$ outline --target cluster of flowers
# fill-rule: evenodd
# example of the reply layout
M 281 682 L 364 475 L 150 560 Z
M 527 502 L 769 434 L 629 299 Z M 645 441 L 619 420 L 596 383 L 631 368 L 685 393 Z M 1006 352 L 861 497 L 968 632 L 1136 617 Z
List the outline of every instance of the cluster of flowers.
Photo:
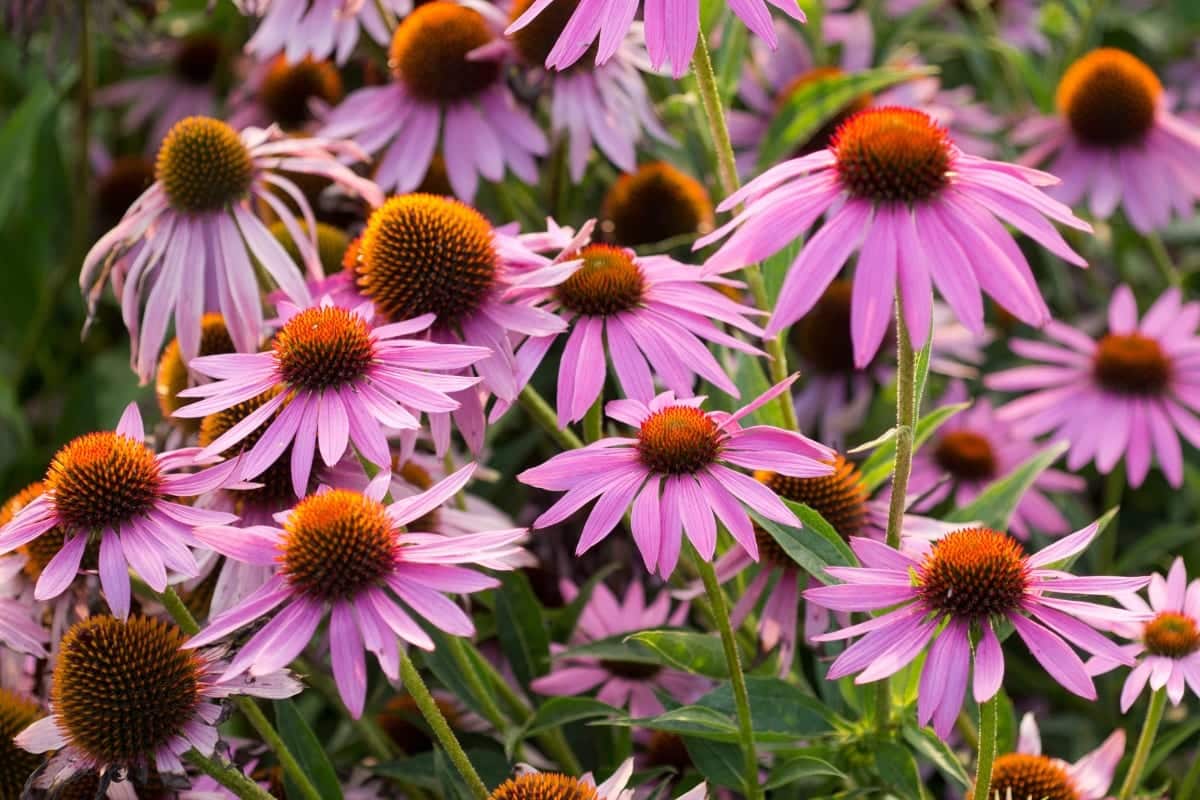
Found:
M 100 102 L 128 106 L 123 125 L 148 133 L 156 158 L 99 158 L 104 180 L 138 187 L 83 261 L 79 285 L 94 310 L 111 286 L 131 342 L 132 371 L 155 386 L 164 422 L 148 433 L 136 404 L 110 429 L 74 438 L 0 514 L 0 796 L 78 786 L 116 798 L 189 773 L 194 796 L 244 796 L 224 769 L 217 726 L 234 695 L 284 699 L 302 692 L 301 672 L 327 673 L 351 719 L 368 712 L 373 664 L 392 687 L 407 686 L 439 738 L 456 700 L 430 711 L 407 650 L 455 650 L 478 634 L 466 597 L 489 609 L 497 573 L 545 571 L 560 604 L 582 603 L 576 626 L 527 689 L 541 696 L 588 694 L 642 722 L 705 697 L 714 681 L 676 666 L 611 656 L 624 633 L 685 626 L 702 591 L 718 626 L 750 626 L 781 676 L 792 675 L 806 643 L 823 680 L 874 684 L 907 670 L 916 683 L 916 721 L 948 741 L 970 695 L 983 708 L 1002 692 L 1009 632 L 1066 691 L 1096 701 L 1094 675 L 1129 668 L 1119 706 L 1126 712 L 1146 687 L 1179 705 L 1188 687 L 1200 696 L 1200 581 L 1188 583 L 1182 558 L 1164 576 L 1075 576 L 1069 567 L 1104 531 L 1104 520 L 1075 528 L 1054 499 L 1085 492 L 1084 466 L 1139 488 L 1155 463 L 1173 488 L 1184 484 L 1183 440 L 1200 448 L 1200 305 L 1170 287 L 1141 316 L 1131 287 L 1116 287 L 1099 338 L 1053 318 L 1030 263 L 1031 253 L 1082 267 L 1093 227 L 1071 208 L 1150 236 L 1192 210 L 1200 189 L 1200 129 L 1174 114 L 1155 72 L 1127 51 L 1097 48 L 1070 64 L 1058 85 L 1056 114 L 1019 123 L 1010 138 L 1027 149 L 1016 163 L 992 159 L 1003 120 L 904 59 L 888 66 L 905 80 L 841 107 L 771 163 L 779 117 L 816 87 L 871 66 L 874 40 L 866 14 L 834 9 L 823 16 L 824 45 L 841 48 L 839 68 L 809 49 L 796 3 L 729 0 L 729 10 L 754 34 L 728 125 L 732 145 L 724 168 L 719 227 L 702 184 L 663 162 L 637 167 L 637 148 L 670 140 L 647 84 L 708 62 L 699 2 L 408 0 L 239 0 L 257 26 L 245 49 L 256 61 L 224 107 L 212 87 L 220 43 L 205 33 L 170 42 L 170 72 L 104 88 Z M 607 168 L 594 150 L 622 171 L 596 219 L 529 230 L 491 223 L 472 203 L 507 173 L 534 186 L 548 157 L 570 183 Z M 1103 798 L 1126 748 L 1121 730 L 1074 766 L 1043 756 L 1032 716 L 1022 724 L 1019 751 L 999 756 L 983 779 L 1004 797 Z M 525 413 L 560 451 L 513 478 L 555 497 L 523 526 L 467 489 L 487 472 L 494 432 Z M 604 582 L 583 589 L 536 557 L 537 542 L 574 519 L 579 559 L 625 525 L 647 574 L 676 584 L 649 601 L 637 576 L 620 599 Z M 913 351 L 951 383 L 923 431 L 910 410 L 888 441 L 896 474 L 873 479 L 846 449 L 881 387 L 897 379 L 900 411 L 913 404 Z M 495 798 L 632 798 L 632 759 L 599 786 L 550 750 L 490 793 Z M 946 521 L 1047 451 L 1048 440 L 1064 441 L 1065 467 L 1031 473 L 1003 520 Z M 1034 334 L 1005 343 L 1027 365 L 987 372 L 981 385 L 1011 397 L 999 404 L 969 391 L 999 333 L 985 323 L 985 294 Z M 846 563 L 813 566 L 788 547 L 806 519 L 832 531 Z M 1004 3 L 1006 36 L 1042 48 L 1031 3 Z M 386 49 L 387 72 L 362 64 L 362 87 L 344 96 L 345 66 L 369 47 L 360 34 Z M 752 767 L 743 787 L 755 797 L 761 755 L 743 738 Z M 762 261 L 780 264 L 777 292 L 763 286 Z M 552 373 L 554 405 L 542 400 L 535 377 Z M 709 788 L 690 779 L 687 800 L 702 800 Z M 745 35 L 726 17 L 721 41 Z

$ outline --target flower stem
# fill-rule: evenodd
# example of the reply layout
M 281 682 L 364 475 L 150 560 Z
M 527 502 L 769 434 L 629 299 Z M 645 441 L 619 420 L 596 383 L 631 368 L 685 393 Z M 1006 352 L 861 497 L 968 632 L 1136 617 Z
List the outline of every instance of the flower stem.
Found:
M 211 777 L 236 796 L 245 800 L 275 800 L 274 796 L 262 788 L 254 781 L 230 765 L 223 764 L 214 759 L 201 755 L 197 750 L 192 750 L 184 755 L 184 759 L 205 774 Z
M 997 751 L 997 740 L 999 693 L 980 705 L 979 741 L 976 774 L 972 796 L 974 800 L 988 800 L 993 767 Z
M 570 429 L 559 429 L 557 415 L 545 400 L 532 385 L 527 385 L 521 392 L 519 397 L 521 406 L 532 419 L 538 424 L 565 450 L 582 448 L 584 444 Z
M 603 393 L 601 393 L 591 407 L 589 408 L 583 421 L 584 439 L 588 444 L 590 444 L 600 439 L 603 433 Z
M 695 563 L 712 607 L 714 620 L 719 630 L 725 657 L 730 674 L 737 715 L 739 738 L 744 760 L 744 788 L 748 800 L 758 800 L 764 796 L 758 776 L 759 765 L 754 740 L 751 712 L 747 687 L 734 631 L 731 626 L 726 599 L 712 564 L 693 551 Z
M 1127 773 L 1118 796 L 1118 800 L 1129 800 L 1139 786 L 1164 712 L 1167 698 L 1165 686 L 1153 692 L 1142 729 Z
M 433 697 L 407 653 L 401 650 L 400 655 L 400 668 L 403 684 L 413 698 L 427 723 L 459 773 L 477 800 L 487 800 L 490 793 L 438 707 Z
M 487 691 L 461 639 L 453 635 L 446 638 L 448 648 L 469 690 L 478 700 L 482 708 L 483 716 L 502 735 L 508 727 L 508 722 L 493 698 L 491 693 Z
M 1119 512 L 1111 521 L 1096 544 L 1097 574 L 1105 575 L 1112 574 L 1112 568 L 1115 561 L 1118 543 L 1120 516 Z M 1114 508 L 1119 508 L 1122 502 L 1127 480 L 1124 460 L 1122 459 L 1113 468 L 1105 480 L 1101 511 L 1105 513 Z
M 1144 234 L 1143 238 L 1155 263 L 1170 286 L 1179 287 L 1182 282 L 1182 275 L 1175 265 L 1160 235 L 1155 232 Z

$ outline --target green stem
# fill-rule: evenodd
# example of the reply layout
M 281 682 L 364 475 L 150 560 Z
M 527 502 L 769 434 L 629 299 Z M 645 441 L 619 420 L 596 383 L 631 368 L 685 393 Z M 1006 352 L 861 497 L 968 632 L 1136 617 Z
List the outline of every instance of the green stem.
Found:
M 979 743 L 976 774 L 972 796 L 974 800 L 988 800 L 993 767 L 997 752 L 997 740 L 999 693 L 980 705 Z
M 206 757 L 194 750 L 190 750 L 183 758 L 203 773 L 211 777 L 239 798 L 243 800 L 277 800 L 272 795 L 247 776 L 232 766 L 223 764 L 212 758 Z
M 407 653 L 401 650 L 400 655 L 400 666 L 402 682 L 413 699 L 441 745 L 459 773 L 477 800 L 487 800 L 490 793 L 469 759 L 416 668 Z
M 603 393 L 601 393 L 593 404 L 588 410 L 583 421 L 584 440 L 589 444 L 599 440 L 603 434 Z
M 508 722 L 493 698 L 492 694 L 488 692 L 461 639 L 454 636 L 446 637 L 448 649 L 469 689 L 481 705 L 484 718 L 490 723 L 497 732 L 503 734 L 508 727 Z
M 577 449 L 585 445 L 570 429 L 559 429 L 556 413 L 532 385 L 528 385 L 520 392 L 520 404 L 527 414 L 548 433 L 564 450 Z
M 1129 800 L 1139 786 L 1164 713 L 1167 698 L 1165 686 L 1153 692 L 1142 729 L 1127 773 L 1117 800 Z
M 759 766 L 755 744 L 748 692 L 735 635 L 731 625 L 726 599 L 712 564 L 693 552 L 694 560 L 712 607 L 714 620 L 719 630 L 725 657 L 730 674 L 736 710 L 740 744 L 744 762 L 744 787 L 748 800 L 758 800 L 764 796 L 758 775 Z
M 1156 265 L 1162 273 L 1168 284 L 1174 287 L 1179 287 L 1182 283 L 1182 275 L 1174 263 L 1167 248 L 1160 235 L 1154 231 L 1143 235 L 1146 245 Z

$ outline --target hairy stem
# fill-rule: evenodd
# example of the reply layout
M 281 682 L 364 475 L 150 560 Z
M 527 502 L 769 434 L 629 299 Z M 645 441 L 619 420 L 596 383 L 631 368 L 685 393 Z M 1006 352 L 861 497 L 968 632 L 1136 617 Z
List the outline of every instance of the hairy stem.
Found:
M 997 749 L 997 740 L 999 693 L 980 705 L 979 741 L 976 774 L 974 783 L 973 800 L 987 800 L 989 795 L 992 771 Z

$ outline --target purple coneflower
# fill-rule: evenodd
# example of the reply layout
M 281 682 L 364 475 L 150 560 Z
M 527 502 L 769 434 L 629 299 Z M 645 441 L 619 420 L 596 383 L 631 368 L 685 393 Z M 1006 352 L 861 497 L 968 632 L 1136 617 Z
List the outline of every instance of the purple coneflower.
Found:
M 167 569 L 185 576 L 195 576 L 199 568 L 190 548 L 199 544 L 192 534 L 194 526 L 227 524 L 237 518 L 233 515 L 195 508 L 166 498 L 193 497 L 233 483 L 236 461 L 228 461 L 192 474 L 179 471 L 196 465 L 200 448 L 184 448 L 156 454 L 146 445 L 142 419 L 136 404 L 130 403 L 114 431 L 95 432 L 78 437 L 58 451 L 47 470 L 43 493 L 21 508 L 0 531 L 0 554 L 11 552 L 56 527 L 64 537 L 60 549 L 42 570 L 33 594 L 37 600 L 49 600 L 65 592 L 78 573 L 86 551 L 93 545 L 104 595 L 114 615 L 124 620 L 130 609 L 130 568 L 157 593 L 168 588 Z
M 285 131 L 309 130 L 343 98 L 343 85 L 340 73 L 331 62 L 308 57 L 290 63 L 285 56 L 281 55 L 253 66 L 249 74 L 231 96 L 228 123 L 236 129 L 277 125 Z
M 1143 234 L 1162 229 L 1175 217 L 1189 218 L 1200 193 L 1200 128 L 1172 114 L 1160 80 L 1146 64 L 1127 52 L 1113 48 L 1100 48 L 1083 56 L 1068 68 L 1056 90 L 1057 116 L 1032 118 L 1013 131 L 1014 141 L 1030 146 L 1021 161 L 1033 165 L 1051 160 L 1050 169 L 1063 181 L 1050 192 L 1067 204 L 1076 204 L 1086 195 L 1093 216 L 1106 220 L 1120 204 L 1132 225 Z
M 540 694 L 556 696 L 572 696 L 598 689 L 596 699 L 618 708 L 627 708 L 632 717 L 647 717 L 663 713 L 665 709 L 655 692 L 661 691 L 683 704 L 695 702 L 711 687 L 711 681 L 699 676 L 663 667 L 657 664 L 566 655 L 557 658 L 551 672 L 532 681 L 531 688 Z M 645 590 L 640 580 L 633 579 L 621 602 L 605 584 L 598 584 L 579 618 L 570 645 L 576 646 L 634 632 L 684 624 L 688 611 L 687 603 L 678 604 L 672 612 L 669 592 L 662 590 L 651 604 L 646 603 Z M 564 600 L 569 603 L 578 595 L 578 588 L 564 579 L 561 589 Z M 562 653 L 566 648 L 555 645 L 555 653 Z
M 363 30 L 378 44 L 387 44 L 391 25 L 387 15 L 403 18 L 412 10 L 414 0 L 256 0 L 235 0 L 235 4 L 244 15 L 261 17 L 254 34 L 246 44 L 246 50 L 262 61 L 282 52 L 288 61 L 295 62 L 307 56 L 320 59 L 334 55 L 339 64 L 344 63 L 353 51 Z
M 1097 748 L 1073 763 L 1043 755 L 1040 734 L 1033 713 L 1026 713 L 1020 724 L 1017 751 L 999 755 L 993 763 L 990 787 L 991 796 L 1002 798 L 1044 798 L 1048 800 L 1101 800 L 1105 798 L 1125 749 L 1126 739 L 1124 730 L 1116 730 Z
M 898 672 L 928 649 L 919 684 L 918 718 L 922 726 L 932 720 L 938 735 L 948 735 L 961 708 L 974 661 L 973 697 L 981 704 L 995 696 L 1003 681 L 1004 659 L 995 626 L 1007 620 L 1048 674 L 1072 693 L 1093 700 L 1097 697 L 1093 681 L 1069 642 L 1084 651 L 1132 665 L 1133 659 L 1093 629 L 1118 620 L 1139 620 L 1143 614 L 1050 595 L 1107 595 L 1135 591 L 1149 582 L 1149 578 L 1075 577 L 1054 566 L 1085 549 L 1101 530 L 1098 521 L 1029 556 L 1018 540 L 988 528 L 961 528 L 931 543 L 909 539 L 911 555 L 867 538 L 852 538 L 851 546 L 863 567 L 827 567 L 827 572 L 844 583 L 807 590 L 803 596 L 835 611 L 887 613 L 815 639 L 832 642 L 866 634 L 835 658 L 825 677 L 831 681 L 857 672 L 856 684 L 877 681 Z
M 632 534 L 649 572 L 670 577 L 679 558 L 684 530 L 702 559 L 712 560 L 716 543 L 716 515 L 741 547 L 757 561 L 758 547 L 746 505 L 763 516 L 786 525 L 800 525 L 794 514 L 764 485 L 731 467 L 769 470 L 793 477 L 813 477 L 831 474 L 833 451 L 797 433 L 766 426 L 741 427 L 738 421 L 788 389 L 789 378 L 732 414 L 702 411 L 703 397 L 676 399 L 672 392 L 664 392 L 647 403 L 632 399 L 610 401 L 605 408 L 608 417 L 638 429 L 635 437 L 610 437 L 555 457 L 517 476 L 526 485 L 567 493 L 535 521 L 534 528 L 546 527 L 566 519 L 590 500 L 598 499 L 585 525 L 575 552 L 580 555 L 605 537 L 631 508 Z
M 1200 337 L 1195 335 L 1200 318 L 1200 302 L 1183 303 L 1179 289 L 1165 291 L 1139 322 L 1136 301 L 1130 288 L 1124 284 L 1115 290 L 1108 311 L 1108 333 L 1098 340 L 1055 320 L 1042 330 L 1054 343 L 1015 339 L 1009 344 L 1014 353 L 1040 363 L 998 372 L 985 378 L 986 386 L 996 390 L 1028 393 L 1000 407 L 997 415 L 1025 435 L 1036 436 L 1050 432 L 1071 443 L 1066 466 L 1073 471 L 1094 460 L 1099 472 L 1110 473 L 1124 457 L 1130 486 L 1139 487 L 1149 472 L 1152 453 L 1172 487 L 1183 482 L 1183 460 L 1178 434 L 1200 447 L 1200 422 L 1193 413 L 1200 410 Z
M 120 299 L 124 320 L 132 338 L 133 366 L 144 382 L 151 379 L 171 314 L 185 363 L 198 355 L 202 313 L 219 308 L 239 351 L 257 351 L 263 323 L 256 266 L 261 268 L 294 302 L 307 303 L 309 294 L 301 271 L 253 210 L 255 200 L 271 208 L 286 227 L 312 275 L 322 275 L 314 235 L 316 224 L 310 207 L 297 186 L 279 172 L 310 174 L 327 178 L 377 205 L 383 198 L 377 187 L 337 162 L 335 156 L 362 157 L 361 151 L 351 143 L 309 138 L 286 139 L 278 129 L 249 129 L 238 134 L 224 122 L 204 117 L 188 117 L 175 125 L 162 143 L 157 159 L 155 182 L 126 213 L 120 223 L 98 240 L 84 259 L 79 286 L 93 301 L 109 274 L 107 263 L 128 253 Z M 276 194 L 286 194 L 300 210 L 307 227 L 302 231 L 296 213 Z
M 515 776 L 501 784 L 491 794 L 488 800 L 525 800 L 532 797 L 545 798 L 588 798 L 592 800 L 633 800 L 636 790 L 627 787 L 634 771 L 634 758 L 625 760 L 607 780 L 597 785 L 592 773 L 588 772 L 578 778 L 558 773 L 543 773 L 527 764 L 518 765 Z M 707 783 L 702 782 L 680 796 L 675 800 L 704 800 L 708 795 Z
M 1091 228 L 1062 204 L 1044 195 L 1037 187 L 1057 182 L 1047 173 L 964 154 L 926 113 L 908 108 L 870 108 L 851 116 L 838 130 L 829 147 L 770 169 L 727 198 L 717 209 L 723 211 L 747 204 L 735 218 L 696 243 L 698 247 L 729 237 L 708 262 L 708 269 L 723 273 L 762 260 L 804 235 L 822 215 L 827 217 L 790 266 L 766 333 L 773 336 L 811 310 L 852 253 L 859 251 L 852 302 L 852 335 L 856 365 L 864 366 L 877 351 L 891 321 L 894 294 L 899 290 L 913 347 L 923 347 L 930 325 L 933 283 L 962 322 L 976 335 L 984 332 L 981 289 L 1024 322 L 1040 326 L 1050 317 L 1027 261 L 1001 222 L 1009 223 L 1061 257 L 1080 266 L 1084 263 L 1046 218 L 1089 232 Z
M 364 493 L 336 488 L 307 496 L 279 518 L 283 527 L 204 527 L 195 533 L 208 546 L 232 560 L 277 568 L 268 582 L 241 603 L 210 620 L 205 629 L 186 643 L 189 649 L 214 642 L 283 608 L 246 641 L 220 680 L 231 681 L 248 670 L 252 676 L 270 674 L 295 659 L 312 640 L 318 626 L 328 614 L 333 673 L 342 698 L 355 718 L 362 715 L 366 690 L 364 648 L 375 654 L 386 676 L 399 681 L 399 640 L 431 651 L 434 643 L 396 599 L 440 630 L 456 636 L 471 636 L 475 629 L 470 617 L 442 593 L 464 594 L 498 586 L 496 579 L 458 565 L 476 564 L 504 570 L 526 529 L 511 529 L 453 537 L 404 530 L 458 492 L 470 478 L 475 465 L 468 465 L 423 493 L 384 506 L 382 501 L 392 475 L 380 472 Z

